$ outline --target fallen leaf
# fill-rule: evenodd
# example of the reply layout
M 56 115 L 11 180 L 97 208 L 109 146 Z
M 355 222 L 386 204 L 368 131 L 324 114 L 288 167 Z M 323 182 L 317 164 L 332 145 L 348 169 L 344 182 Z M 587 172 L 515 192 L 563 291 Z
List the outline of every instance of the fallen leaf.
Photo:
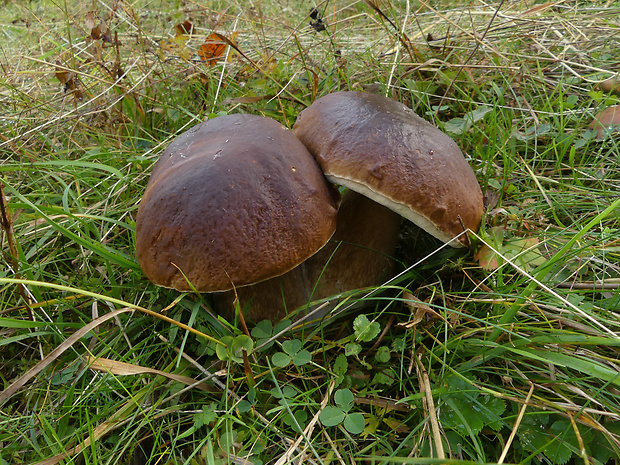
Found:
M 253 96 L 239 97 L 227 99 L 222 102 L 224 105 L 235 104 L 249 104 L 258 102 L 258 101 L 271 99 L 275 97 L 274 95 L 264 95 L 262 96 Z
M 174 38 L 168 38 L 161 40 L 159 44 L 160 48 L 159 52 L 161 60 L 165 60 L 165 54 L 170 53 L 175 54 L 185 60 L 189 60 L 190 56 L 190 49 L 186 45 L 188 38 L 185 34 L 175 36 Z
M 208 62 L 210 66 L 214 66 L 219 58 L 221 58 L 224 53 L 226 49 L 227 43 L 221 38 L 219 34 L 213 34 L 209 35 L 206 39 L 205 42 L 198 51 L 198 54 L 202 61 Z
M 326 30 L 326 26 L 323 20 L 319 11 L 315 8 L 313 8 L 309 14 L 309 15 L 312 20 L 309 25 L 317 32 L 321 32 Z
M 57 61 L 55 65 L 55 74 L 56 78 L 60 81 L 60 83 L 64 85 L 75 77 L 75 73 L 66 68 L 58 61 Z
M 588 127 L 589 129 L 594 130 L 596 135 L 595 138 L 598 140 L 604 140 L 605 138 L 613 133 L 620 131 L 620 105 L 616 105 L 607 108 L 596 115 L 595 117 Z
M 413 319 L 409 321 L 397 324 L 398 327 L 402 327 L 408 329 L 415 327 L 424 321 L 426 324 L 429 320 L 440 319 L 444 319 L 435 310 L 425 303 L 418 300 L 409 292 L 403 292 L 403 300 L 405 304 L 410 310 L 413 315 Z
M 495 250 L 500 250 L 502 246 L 504 238 L 504 228 L 500 226 L 491 228 L 488 232 L 486 239 L 489 243 L 484 243 L 477 252 L 474 257 L 474 258 L 485 271 L 492 271 L 498 268 L 499 266 L 498 256 Z
M 606 92 L 620 93 L 620 74 L 616 74 L 616 75 L 609 78 L 599 84 L 601 89 Z
M 111 43 L 113 42 L 110 29 L 107 25 L 105 21 L 101 20 L 97 23 L 97 13 L 94 11 L 89 11 L 85 16 L 85 26 L 89 33 L 91 40 L 97 40 L 101 39 L 105 42 Z
M 546 259 L 541 253 L 538 247 L 541 242 L 535 237 L 525 237 L 523 238 L 511 238 L 504 244 L 502 252 L 506 258 L 510 259 L 517 265 L 527 270 L 533 269 L 545 263 Z
M 525 11 L 518 16 L 522 17 L 531 15 L 541 13 L 554 6 L 562 2 L 548 2 L 543 4 L 535 6 Z
M 480 266 L 487 271 L 492 271 L 498 268 L 499 264 L 498 261 L 498 257 L 494 250 L 486 244 L 483 244 L 474 257 L 474 259 L 478 261 Z
M 58 60 L 55 65 L 55 76 L 64 86 L 64 92 L 67 94 L 72 93 L 77 101 L 83 99 L 83 93 L 79 78 L 76 73 L 64 67 Z
M 176 35 L 183 35 L 181 34 L 191 35 L 194 31 L 194 27 L 192 23 L 186 20 L 176 25 L 175 26 Z
M 85 25 L 86 29 L 90 32 L 95 27 L 96 21 L 96 12 L 94 11 L 90 11 L 86 13 L 85 18 Z
M 492 211 L 497 205 L 501 196 L 501 191 L 495 190 L 487 189 L 484 194 L 484 202 L 486 210 Z

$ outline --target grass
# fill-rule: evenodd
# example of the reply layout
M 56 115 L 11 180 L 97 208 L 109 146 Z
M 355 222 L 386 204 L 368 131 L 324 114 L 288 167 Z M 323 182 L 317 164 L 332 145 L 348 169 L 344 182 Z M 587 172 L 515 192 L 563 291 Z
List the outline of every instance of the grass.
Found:
M 287 463 L 302 459 L 310 463 L 565 463 L 606 464 L 620 461 L 620 224 L 620 150 L 617 136 L 599 142 L 588 135 L 587 126 L 597 111 L 618 103 L 618 95 L 602 91 L 597 84 L 617 72 L 620 59 L 619 9 L 614 2 L 398 2 L 332 1 L 316 4 L 326 31 L 311 28 L 310 7 L 304 2 L 87 2 L 7 1 L 2 9 L 0 175 L 2 192 L 0 292 L 0 463 L 156 464 Z M 404 273 L 375 292 L 354 293 L 321 325 L 296 329 L 288 321 L 252 327 L 250 334 L 211 313 L 207 295 L 183 294 L 153 286 L 141 273 L 134 254 L 134 217 L 154 161 L 174 136 L 209 116 L 240 112 L 270 116 L 290 127 L 301 109 L 326 92 L 362 88 L 397 98 L 452 136 L 467 155 L 486 194 L 488 209 L 471 254 L 454 254 L 405 227 L 398 252 Z M 234 43 L 213 67 L 197 55 L 206 37 L 216 31 Z M 189 36 L 174 29 L 185 20 L 195 26 Z M 93 30 L 103 20 L 109 29 Z

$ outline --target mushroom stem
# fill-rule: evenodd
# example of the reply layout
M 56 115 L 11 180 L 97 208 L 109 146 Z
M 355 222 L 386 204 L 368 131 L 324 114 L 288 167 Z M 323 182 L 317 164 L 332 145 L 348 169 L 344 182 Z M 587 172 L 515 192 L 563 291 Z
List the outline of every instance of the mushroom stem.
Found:
M 312 282 L 318 282 L 317 293 L 321 298 L 361 288 L 377 285 L 392 276 L 394 268 L 394 256 L 401 216 L 386 207 L 356 192 L 349 190 L 342 196 L 342 203 L 337 216 L 336 232 L 327 245 L 305 262 L 309 272 Z
M 331 240 L 321 250 L 297 267 L 281 276 L 249 286 L 237 288 L 236 292 L 241 308 L 247 307 L 245 318 L 255 322 L 264 319 L 276 320 L 284 317 L 290 312 L 311 302 L 357 289 L 378 285 L 392 276 L 394 268 L 394 254 L 401 217 L 389 209 L 353 191 L 347 191 L 342 198 L 342 203 L 338 212 L 336 231 Z M 231 317 L 234 310 L 235 291 L 214 294 L 214 309 L 220 314 Z M 319 316 L 324 315 L 332 306 L 327 306 Z

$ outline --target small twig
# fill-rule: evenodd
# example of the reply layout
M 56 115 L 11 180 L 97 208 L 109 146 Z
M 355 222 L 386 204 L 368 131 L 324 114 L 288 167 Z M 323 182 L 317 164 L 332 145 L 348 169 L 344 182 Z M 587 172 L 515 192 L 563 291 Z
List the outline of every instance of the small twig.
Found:
M 378 347 L 389 330 L 391 328 L 396 316 L 395 314 L 392 314 L 389 319 L 374 345 L 368 350 L 368 354 L 374 350 Z
M 612 279 L 610 280 L 604 280 L 597 282 L 588 282 L 574 283 L 566 282 L 557 284 L 556 287 L 561 288 L 583 290 L 614 290 L 620 288 L 620 282 Z M 616 282 L 609 282 L 614 281 Z
M 470 247 L 472 245 L 468 234 L 467 233 L 468 230 L 464 224 L 462 219 L 460 215 L 457 215 L 457 218 L 463 230 L 467 242 L 467 246 Z
M 12 225 L 12 220 L 4 192 L 2 183 L 0 183 L 0 210 L 1 212 L 0 223 L 5 232 L 10 253 L 9 258 L 13 267 L 15 272 L 17 272 L 18 268 L 17 252 L 15 246 Z
M 5 232 L 7 243 L 9 250 L 9 254 L 8 258 L 13 269 L 14 276 L 18 279 L 20 278 L 19 269 L 19 262 L 17 249 L 15 243 L 15 238 L 13 228 L 13 224 L 7 200 L 4 193 L 2 181 L 0 184 L 0 225 Z M 27 308 L 30 320 L 34 322 L 34 316 L 30 304 L 32 302 L 24 286 L 20 284 L 18 287 L 20 294 Z
M 366 398 L 368 397 L 360 397 L 356 396 L 353 401 L 357 404 L 361 404 L 368 405 L 375 408 L 382 409 L 388 411 L 396 411 L 407 412 L 411 411 L 411 407 L 404 403 L 399 403 L 393 400 L 374 397 Z

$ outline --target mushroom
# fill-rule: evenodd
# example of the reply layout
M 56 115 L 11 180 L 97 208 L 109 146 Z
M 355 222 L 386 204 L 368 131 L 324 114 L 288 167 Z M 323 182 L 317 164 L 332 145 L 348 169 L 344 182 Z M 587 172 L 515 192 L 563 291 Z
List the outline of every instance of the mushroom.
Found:
M 301 317 L 307 312 L 315 309 L 307 304 L 349 291 L 374 286 L 391 277 L 394 266 L 393 256 L 401 218 L 388 209 L 373 201 L 352 191 L 347 191 L 342 197 L 342 202 L 337 214 L 336 231 L 328 244 L 291 271 L 280 276 L 249 286 L 241 287 L 232 292 L 224 292 L 213 295 L 214 309 L 220 314 L 231 316 L 235 300 L 238 301 L 247 318 L 254 321 L 265 319 L 277 320 L 297 309 L 303 310 L 296 316 Z M 312 319 L 322 318 L 336 303 L 335 299 L 328 305 L 321 305 L 319 309 L 312 312 Z M 374 230 L 375 224 L 380 224 L 385 234 L 378 236 Z M 364 211 L 364 221 L 359 221 L 359 211 Z
M 309 275 L 322 276 L 318 286 L 320 296 L 377 285 L 392 275 L 393 262 L 384 258 L 393 256 L 401 217 L 408 219 L 431 235 L 456 248 L 469 245 L 467 231 L 475 231 L 479 228 L 483 211 L 482 192 L 472 169 L 453 140 L 431 124 L 419 117 L 409 108 L 394 100 L 377 95 L 360 92 L 336 92 L 320 98 L 299 114 L 292 131 L 313 154 L 328 180 L 348 188 L 344 195 L 336 232 L 329 244 L 305 263 Z M 335 251 L 334 241 L 342 241 L 343 245 Z
M 290 273 L 260 284 L 239 289 L 237 296 L 242 305 L 249 304 L 253 312 L 257 308 L 272 308 L 273 314 L 281 314 L 312 301 L 357 289 L 375 286 L 393 276 L 393 258 L 401 217 L 407 218 L 432 235 L 454 247 L 468 246 L 467 230 L 476 231 L 480 225 L 483 209 L 482 193 L 474 173 L 455 142 L 441 131 L 413 113 L 411 109 L 391 99 L 361 92 L 337 92 L 321 98 L 301 112 L 292 131 L 309 149 L 330 181 L 347 187 L 338 213 L 336 232 L 328 244 Z M 223 294 L 222 308 L 230 307 L 234 297 Z M 281 308 L 283 300 L 287 309 Z
M 254 321 L 280 318 L 292 310 L 324 297 L 379 284 L 393 275 L 393 258 L 401 217 L 407 218 L 434 236 L 455 247 L 468 246 L 467 230 L 478 230 L 483 210 L 482 194 L 474 173 L 456 145 L 449 137 L 395 100 L 360 92 L 339 92 L 320 98 L 300 114 L 291 133 L 273 120 L 249 115 L 223 116 L 196 126 L 174 140 L 157 162 L 138 212 L 136 235 L 137 258 L 145 274 L 156 284 L 181 290 L 214 291 L 214 306 L 219 313 L 230 316 L 237 296 L 242 307 L 250 305 L 245 317 Z M 339 194 L 325 179 L 319 166 L 330 181 L 347 187 L 338 213 Z
M 454 247 L 468 246 L 467 230 L 475 231 L 479 228 L 483 211 L 482 192 L 472 169 L 456 144 L 450 137 L 417 115 L 408 107 L 394 100 L 374 94 L 348 91 L 329 94 L 317 100 L 298 115 L 293 131 L 315 157 L 327 179 L 369 198 L 411 221 L 430 234 Z M 363 221 L 365 213 L 361 210 L 359 220 Z M 377 224 L 377 233 L 381 233 L 382 225 Z
M 219 117 L 202 123 L 183 133 L 168 146 L 156 164 L 139 207 L 136 222 L 136 252 L 139 263 L 146 276 L 155 284 L 183 291 L 218 292 L 265 281 L 288 272 L 321 249 L 335 232 L 339 194 L 325 179 L 314 159 L 300 141 L 288 130 L 274 120 L 258 116 L 237 114 Z M 252 313 L 250 319 L 276 318 L 274 314 Z
M 599 86 L 603 91 L 608 92 L 612 92 L 618 94 L 620 93 L 620 73 L 616 74 L 601 82 L 600 82 Z

